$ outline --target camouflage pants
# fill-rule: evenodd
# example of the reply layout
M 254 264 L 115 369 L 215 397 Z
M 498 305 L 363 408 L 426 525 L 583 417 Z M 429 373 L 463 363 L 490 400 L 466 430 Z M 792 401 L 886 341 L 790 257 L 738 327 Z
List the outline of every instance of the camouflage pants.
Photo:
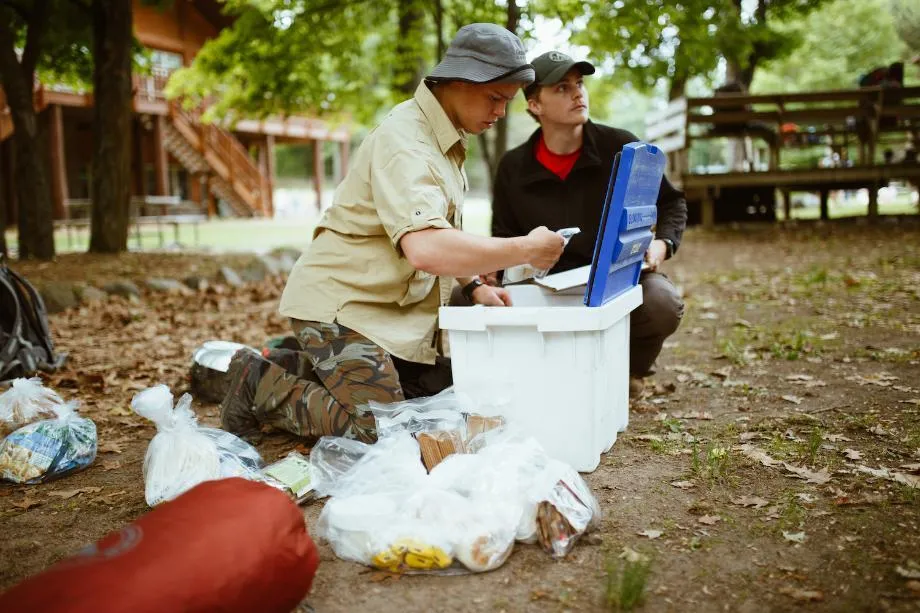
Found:
M 326 435 L 337 435 L 369 442 L 376 440 L 375 419 L 366 406 L 370 400 L 387 403 L 403 400 L 404 396 L 397 370 L 389 353 L 355 331 L 336 324 L 291 320 L 302 351 L 273 351 L 264 365 L 256 387 L 253 404 L 256 420 L 304 437 L 315 438 Z

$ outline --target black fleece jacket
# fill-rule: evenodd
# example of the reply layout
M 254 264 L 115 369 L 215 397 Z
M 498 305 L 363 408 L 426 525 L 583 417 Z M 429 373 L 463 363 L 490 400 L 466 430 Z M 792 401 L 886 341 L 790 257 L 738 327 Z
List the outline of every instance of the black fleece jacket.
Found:
M 523 236 L 542 224 L 552 230 L 569 227 L 580 227 L 582 231 L 571 240 L 553 271 L 558 272 L 591 264 L 609 177 L 615 155 L 625 144 L 640 140 L 628 131 L 589 122 L 585 123 L 582 153 L 567 178 L 562 180 L 537 161 L 535 151 L 542 132 L 539 128 L 527 142 L 507 152 L 500 162 L 494 187 L 492 227 L 492 235 L 496 237 Z M 674 187 L 664 178 L 659 192 L 656 237 L 673 240 L 675 251 L 679 247 L 687 219 L 687 206 L 682 192 Z

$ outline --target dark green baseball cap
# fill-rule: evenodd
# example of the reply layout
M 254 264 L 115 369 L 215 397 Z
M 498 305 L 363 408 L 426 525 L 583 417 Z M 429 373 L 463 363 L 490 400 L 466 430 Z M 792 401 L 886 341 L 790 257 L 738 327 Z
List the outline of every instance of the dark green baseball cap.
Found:
M 530 62 L 535 72 L 535 79 L 533 83 L 526 87 L 524 91 L 525 97 L 529 98 L 537 92 L 540 86 L 553 85 L 562 80 L 571 69 L 577 68 L 583 76 L 595 73 L 595 67 L 587 61 L 576 61 L 568 55 L 558 51 L 550 51 L 539 56 Z

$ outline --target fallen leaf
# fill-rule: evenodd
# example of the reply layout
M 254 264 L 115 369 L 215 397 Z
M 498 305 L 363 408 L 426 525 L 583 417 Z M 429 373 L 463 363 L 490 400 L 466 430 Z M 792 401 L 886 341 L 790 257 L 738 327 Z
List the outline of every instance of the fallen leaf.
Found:
M 653 434 L 643 434 L 633 437 L 637 440 L 645 441 L 662 442 L 663 438 L 659 435 Z
M 121 463 L 117 460 L 107 460 L 102 463 L 103 470 L 108 471 L 117 469 L 121 467 Z
M 800 602 L 821 601 L 825 600 L 822 591 L 812 590 L 805 590 L 787 586 L 779 589 L 780 593 L 787 595 Z
M 902 468 L 911 472 L 920 472 L 920 463 L 914 463 L 910 464 L 904 464 L 899 467 Z
M 920 579 L 920 567 L 913 563 L 908 563 L 909 568 L 904 568 L 900 566 L 895 567 L 896 573 L 900 576 L 907 579 Z
M 819 485 L 823 485 L 831 480 L 831 475 L 826 468 L 816 472 L 803 467 L 794 466 L 784 462 L 783 465 L 787 470 L 800 478 L 805 479 L 807 483 L 814 483 Z
M 805 532 L 792 533 L 784 531 L 782 533 L 784 539 L 796 543 L 804 543 L 807 537 Z
M 763 436 L 760 432 L 742 432 L 739 436 L 740 441 L 745 442 L 752 440 L 756 438 L 759 438 Z
M 118 442 L 111 441 L 100 444 L 97 449 L 99 453 L 112 453 L 119 454 L 123 453 L 123 449 L 122 445 Z
M 846 458 L 852 460 L 859 460 L 863 459 L 862 453 L 860 451 L 848 448 L 842 451 Z
M 891 434 L 891 431 L 885 430 L 882 426 L 873 426 L 869 428 L 869 432 L 881 436 L 885 436 Z
M 824 436 L 824 440 L 832 442 L 851 442 L 851 439 L 841 434 L 829 434 Z
M 810 375 L 804 374 L 793 374 L 789 375 L 784 378 L 788 381 L 810 381 L 814 379 L 814 377 Z
M 920 596 L 920 581 L 910 580 L 905 583 L 905 586 L 915 594 Z
M 71 490 L 65 490 L 53 491 L 48 493 L 49 496 L 57 496 L 63 499 L 68 499 L 84 493 L 96 493 L 102 490 L 102 487 L 96 487 L 90 486 L 88 487 L 79 488 Z
M 708 526 L 714 525 L 720 521 L 722 517 L 714 515 L 705 515 L 697 518 L 697 522 L 704 525 L 710 525 Z
M 712 375 L 719 378 L 726 379 L 730 376 L 732 370 L 732 366 L 727 366 L 712 372 Z
M 12 503 L 12 506 L 23 510 L 27 510 L 33 507 L 42 505 L 40 501 L 33 499 L 27 494 L 21 501 Z
M 653 540 L 659 538 L 663 533 L 662 531 L 658 530 L 647 529 L 636 534 L 647 537 L 648 539 Z
M 769 504 L 768 500 L 755 496 L 743 496 L 738 498 L 734 498 L 729 500 L 734 504 L 744 507 L 751 507 L 757 509 L 763 508 Z
M 674 481 L 669 484 L 675 487 L 684 490 L 692 488 L 696 486 L 695 482 L 688 480 L 682 481 Z
M 797 405 L 801 404 L 802 400 L 802 398 L 792 395 L 784 395 L 780 397 L 786 401 Z
M 745 444 L 740 449 L 745 456 L 762 464 L 769 467 L 774 467 L 783 464 L 783 463 L 770 457 L 767 453 L 753 445 Z
M 796 497 L 806 503 L 812 503 L 816 501 L 816 499 L 812 494 L 801 492 L 803 493 L 796 493 Z

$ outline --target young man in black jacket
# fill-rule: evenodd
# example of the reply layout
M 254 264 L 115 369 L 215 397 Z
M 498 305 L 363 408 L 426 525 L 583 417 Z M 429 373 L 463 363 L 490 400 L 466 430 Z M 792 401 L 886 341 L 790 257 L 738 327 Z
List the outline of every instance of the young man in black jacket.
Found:
M 494 188 L 492 234 L 496 237 L 524 236 L 535 227 L 545 226 L 552 230 L 568 227 L 581 227 L 581 233 L 572 238 L 552 273 L 591 264 L 605 195 L 614 157 L 626 143 L 640 140 L 628 131 L 593 123 L 588 119 L 589 103 L 583 77 L 596 71 L 589 62 L 577 62 L 563 53 L 551 50 L 532 61 L 537 80 L 525 89 L 528 111 L 540 126 L 526 143 L 506 153 L 500 163 Z M 666 338 L 677 329 L 683 313 L 684 303 L 670 280 L 658 271 L 659 265 L 677 252 L 687 220 L 687 208 L 683 194 L 663 178 L 657 203 L 658 213 L 655 236 L 645 256 L 648 267 L 639 279 L 643 289 L 643 304 L 632 313 L 630 359 L 631 391 L 635 391 L 641 378 L 649 375 Z

